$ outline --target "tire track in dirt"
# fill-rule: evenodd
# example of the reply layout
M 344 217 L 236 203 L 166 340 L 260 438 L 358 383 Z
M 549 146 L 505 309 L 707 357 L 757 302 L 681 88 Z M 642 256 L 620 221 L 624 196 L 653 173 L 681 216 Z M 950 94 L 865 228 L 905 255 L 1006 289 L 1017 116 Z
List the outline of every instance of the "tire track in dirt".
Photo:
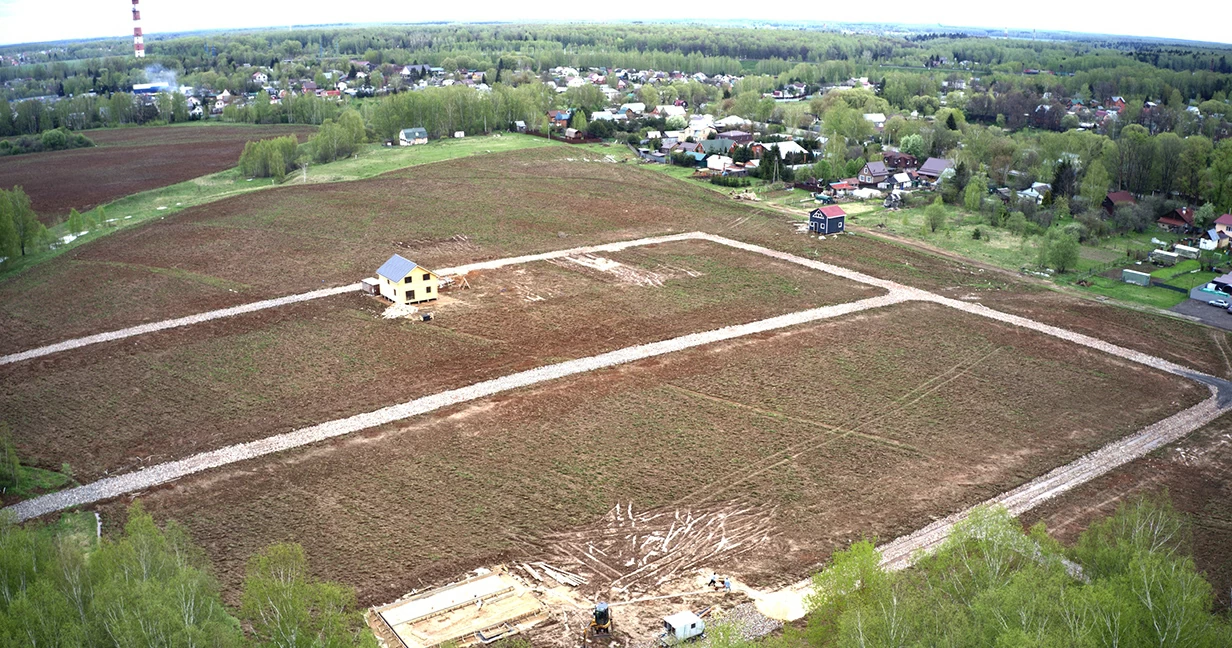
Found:
M 794 416 L 771 410 L 760 408 L 737 401 L 682 387 L 668 382 L 664 387 L 690 397 L 708 401 L 751 412 L 770 419 L 791 421 L 815 427 L 826 429 L 827 433 L 845 436 L 852 435 L 895 449 L 924 457 L 928 456 L 924 451 L 911 445 L 876 435 L 865 433 L 861 433 L 850 430 L 845 433 L 841 427 L 810 419 Z M 823 435 L 816 435 L 813 439 L 819 438 Z
M 717 480 L 676 501 L 674 505 L 693 503 L 692 499 L 700 492 L 707 492 L 705 496 L 695 501 L 699 504 L 707 502 L 730 489 L 825 445 L 857 434 L 857 430 L 881 421 L 967 374 L 968 371 L 997 353 L 1001 348 L 997 347 L 965 364 L 960 364 L 922 383 L 930 386 L 920 392 L 920 387 L 915 388 L 902 397 L 891 407 L 870 418 L 860 422 L 846 430 L 840 430 L 832 440 L 820 445 L 813 443 L 822 435 L 817 435 L 793 444 L 763 459 L 759 463 L 773 460 L 777 457 L 782 457 L 773 463 L 759 468 L 754 464 L 753 469 L 743 476 L 730 481 L 726 478 L 722 482 L 726 486 L 716 489 L 711 488 L 721 482 Z M 949 376 L 943 380 L 936 382 L 941 376 Z

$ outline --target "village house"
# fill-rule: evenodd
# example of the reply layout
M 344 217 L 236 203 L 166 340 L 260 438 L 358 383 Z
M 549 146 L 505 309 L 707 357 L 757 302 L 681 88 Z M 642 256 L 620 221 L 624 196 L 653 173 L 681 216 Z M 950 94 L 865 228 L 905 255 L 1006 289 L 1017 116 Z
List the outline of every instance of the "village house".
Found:
M 755 137 L 750 133 L 739 130 L 730 130 L 718 133 L 718 138 L 731 140 L 738 144 L 746 144 L 752 142 Z
M 833 205 L 818 208 L 809 213 L 809 231 L 818 234 L 826 235 L 839 233 L 844 230 L 845 222 L 845 213 L 841 207 Z
M 565 128 L 569 125 L 569 120 L 572 114 L 570 110 L 550 110 L 546 113 L 551 126 L 558 128 Z
M 778 152 L 781 159 L 786 160 L 789 156 L 796 155 L 803 155 L 807 161 L 809 151 L 795 141 L 785 141 L 783 142 L 777 142 L 757 143 L 753 145 L 753 151 L 756 156 L 760 158 L 769 150 L 774 150 Z
M 1213 229 L 1217 234 L 1222 235 L 1226 241 L 1226 237 L 1232 237 L 1232 214 L 1223 214 L 1215 220 Z
M 947 159 L 929 157 L 917 172 L 918 177 L 925 181 L 932 183 L 936 183 L 945 171 L 953 166 L 952 161 Z
M 399 136 L 399 145 L 404 146 L 426 144 L 428 141 L 428 134 L 425 128 L 418 127 L 401 130 Z
M 889 170 L 898 171 L 908 169 L 915 169 L 918 165 L 918 160 L 913 155 L 895 151 L 884 152 L 883 158 L 883 162 Z
M 1109 192 L 1102 203 L 1102 206 L 1108 216 L 1113 216 L 1117 207 L 1127 204 L 1134 205 L 1136 201 L 1131 193 L 1127 191 L 1118 191 L 1114 192 Z
M 705 159 L 708 170 L 717 172 L 721 174 L 727 172 L 734 164 L 732 158 L 724 155 L 712 155 Z
M 725 155 L 730 153 L 737 143 L 731 139 L 721 138 L 703 140 L 699 143 L 703 152 L 707 154 L 721 154 Z
M 1187 206 L 1185 207 L 1180 207 L 1158 218 L 1156 222 L 1160 228 L 1174 233 L 1183 234 L 1195 229 L 1194 222 L 1194 209 Z
M 439 288 L 439 277 L 434 273 L 399 255 L 395 254 L 377 270 L 380 294 L 396 304 L 410 304 L 436 300 Z
M 878 185 L 885 181 L 890 174 L 885 164 L 879 161 L 872 161 L 865 164 L 861 169 L 857 175 L 857 179 L 861 184 L 874 185 Z

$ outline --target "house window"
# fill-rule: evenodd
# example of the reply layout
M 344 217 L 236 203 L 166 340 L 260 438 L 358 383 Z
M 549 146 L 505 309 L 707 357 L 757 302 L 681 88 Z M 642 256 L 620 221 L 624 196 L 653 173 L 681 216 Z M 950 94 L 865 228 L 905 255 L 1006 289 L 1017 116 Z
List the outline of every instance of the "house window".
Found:
M 432 288 L 431 286 L 427 286 L 425 290 L 426 293 L 430 293 L 432 292 Z
M 428 273 L 424 273 L 423 276 L 423 280 L 425 281 L 429 281 L 430 279 L 430 274 Z
M 415 291 L 413 290 L 408 290 L 406 294 L 408 300 L 414 300 L 415 298 Z

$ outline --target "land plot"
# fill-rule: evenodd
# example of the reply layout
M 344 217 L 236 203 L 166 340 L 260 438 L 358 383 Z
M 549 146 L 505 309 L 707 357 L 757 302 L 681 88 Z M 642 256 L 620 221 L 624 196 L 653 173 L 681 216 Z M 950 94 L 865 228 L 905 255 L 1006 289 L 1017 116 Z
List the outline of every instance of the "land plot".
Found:
M 467 275 L 468 288 L 448 290 L 439 301 L 420 306 L 436 314 L 434 321 L 383 320 L 383 302 L 354 293 L 248 314 L 0 367 L 0 405 L 16 435 L 21 456 L 33 464 L 55 467 L 68 460 L 81 478 L 92 478 L 321 423 L 546 364 L 826 305 L 876 296 L 883 291 L 753 253 L 699 241 L 682 241 L 626 250 L 606 257 L 591 256 L 514 266 Z
M 1192 533 L 1190 544 L 1196 564 L 1213 586 L 1218 608 L 1227 608 L 1232 584 L 1232 562 L 1228 557 L 1228 548 L 1232 546 L 1232 413 L 1216 420 L 1185 438 L 1064 494 L 1023 516 L 1024 526 L 1043 521 L 1053 535 L 1066 542 L 1072 542 L 1093 522 L 1114 513 L 1117 507 L 1139 496 L 1165 496 L 1179 512 L 1189 516 Z
M 1206 397 L 1205 390 L 1177 377 L 1124 362 L 1041 335 L 928 304 L 904 304 L 818 324 L 735 340 L 525 389 L 321 445 L 187 478 L 144 495 L 145 502 L 158 516 L 179 519 L 203 543 L 230 589 L 238 585 L 246 557 L 271 542 L 295 538 L 304 543 L 320 575 L 354 584 L 365 602 L 381 602 L 433 580 L 519 553 L 538 554 L 544 535 L 592 525 L 620 501 L 638 510 L 717 509 L 737 500 L 774 509 L 773 541 L 735 561 L 730 570 L 762 586 L 799 578 L 841 544 L 865 536 L 890 538 L 985 499 Z M 118 503 L 104 506 L 109 515 L 121 511 Z M 1032 416 L 1018 415 L 1033 402 Z
M 394 252 L 430 268 L 696 229 L 717 230 L 742 218 L 747 233 L 765 218 L 710 191 L 625 165 L 578 160 L 564 147 L 551 147 L 426 165 L 364 181 L 278 188 L 191 208 L 169 218 L 113 234 L 70 251 L 0 285 L 0 329 L 15 332 L 0 343 L 0 353 L 8 353 L 87 334 L 356 281 L 371 274 Z M 172 273 L 191 280 L 178 283 L 176 290 L 151 298 L 145 282 L 159 273 Z
M 740 237 L 784 250 L 935 292 L 944 296 L 982 303 L 992 308 L 1095 337 L 1221 377 L 1232 377 L 1232 339 L 1227 332 L 1166 315 L 1104 303 L 1051 289 L 1043 283 L 1002 271 L 927 252 L 867 235 L 832 237 L 822 241 L 802 236 L 769 240 L 755 233 Z
M 295 134 L 303 142 L 316 128 L 311 126 L 235 126 L 133 128 L 84 131 L 98 146 L 89 148 L 21 155 L 0 158 L 0 187 L 22 186 L 31 199 L 32 206 L 45 223 L 67 214 L 73 208 L 83 211 L 133 193 L 170 185 L 234 167 L 247 141 Z

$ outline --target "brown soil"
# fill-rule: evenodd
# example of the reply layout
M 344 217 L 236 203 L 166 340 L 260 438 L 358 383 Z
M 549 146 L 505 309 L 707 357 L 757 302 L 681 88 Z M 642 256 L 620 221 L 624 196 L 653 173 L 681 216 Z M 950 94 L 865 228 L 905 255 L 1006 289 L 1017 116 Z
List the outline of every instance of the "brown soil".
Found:
M 179 519 L 205 546 L 229 588 L 238 585 L 245 558 L 273 541 L 293 540 L 304 543 L 319 575 L 356 585 L 364 602 L 383 601 L 445 575 L 527 551 L 536 553 L 545 534 L 595 524 L 618 502 L 632 502 L 635 510 L 716 507 L 734 501 L 754 501 L 773 508 L 774 538 L 736 560 L 733 570 L 746 582 L 767 586 L 801 577 L 835 548 L 863 536 L 895 537 L 932 518 L 972 505 L 1206 397 L 1204 391 L 1190 383 L 1063 342 L 934 306 L 912 303 L 827 323 L 725 343 L 528 389 L 307 449 L 212 472 L 143 495 L 158 517 Z M 108 521 L 124 506 L 118 501 L 103 507 Z
M 1219 375 L 1232 375 L 1224 356 L 1232 357 L 1228 334 L 1175 318 L 1116 307 L 1047 290 L 1034 281 L 867 235 L 831 237 L 824 241 L 794 233 L 786 216 L 727 199 L 717 193 L 630 165 L 569 162 L 570 149 L 549 148 L 473 157 L 417 167 L 358 182 L 280 188 L 216 202 L 98 240 L 0 283 L 0 353 L 9 353 L 78 336 L 357 280 L 372 273 L 390 254 L 399 253 L 431 268 L 673 232 L 703 230 L 830 262 L 953 297 L 977 299 L 990 306 L 1067 327 Z M 144 132 L 136 128 L 108 133 Z
M 469 289 L 448 290 L 441 301 L 420 306 L 436 315 L 431 323 L 381 319 L 385 304 L 358 292 L 90 347 L 0 367 L 0 408 L 15 432 L 19 450 L 26 463 L 56 468 L 70 461 L 80 479 L 90 479 L 344 417 L 550 363 L 820 306 L 874 296 L 883 292 L 791 264 L 714 244 L 688 241 L 607 255 L 623 265 L 608 273 L 574 263 L 535 263 L 468 275 Z M 629 283 L 652 276 L 662 285 Z
M 84 131 L 98 146 L 90 148 L 22 155 L 0 158 L 0 189 L 20 185 L 31 198 L 33 208 L 45 223 L 63 217 L 72 208 L 84 211 L 134 193 L 174 184 L 234 167 L 247 141 L 294 134 L 302 141 L 316 129 L 310 126 L 236 126 L 124 128 Z

